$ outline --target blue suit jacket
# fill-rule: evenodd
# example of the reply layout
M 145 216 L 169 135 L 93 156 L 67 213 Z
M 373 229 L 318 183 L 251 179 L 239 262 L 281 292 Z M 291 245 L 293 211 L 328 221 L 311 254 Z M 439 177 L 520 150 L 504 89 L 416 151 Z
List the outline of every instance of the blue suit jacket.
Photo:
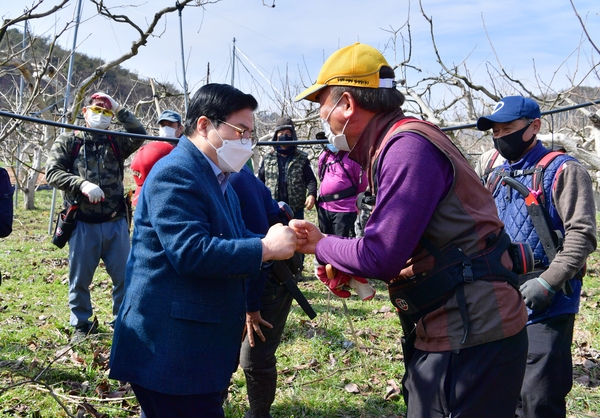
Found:
M 111 371 L 109 377 L 137 384 L 145 388 L 167 394 L 185 395 L 217 392 L 225 389 L 237 365 L 245 317 L 245 278 L 259 276 L 262 254 L 261 239 L 245 228 L 235 192 L 228 185 L 224 196 L 210 165 L 199 149 L 183 136 L 177 147 L 154 166 L 144 184 L 135 213 L 132 247 L 127 266 L 126 279 L 126 293 L 115 326 L 111 356 Z

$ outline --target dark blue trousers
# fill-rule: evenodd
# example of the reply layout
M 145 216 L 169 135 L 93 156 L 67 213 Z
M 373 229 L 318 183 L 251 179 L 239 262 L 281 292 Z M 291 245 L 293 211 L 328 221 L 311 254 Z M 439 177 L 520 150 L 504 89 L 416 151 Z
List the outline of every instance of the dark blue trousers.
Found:
M 224 412 L 222 406 L 223 398 L 223 394 L 219 392 L 215 393 L 188 395 L 171 395 L 149 390 L 138 385 L 130 384 L 139 402 L 142 409 L 141 418 L 196 418 L 200 417 L 207 418 L 224 418 Z

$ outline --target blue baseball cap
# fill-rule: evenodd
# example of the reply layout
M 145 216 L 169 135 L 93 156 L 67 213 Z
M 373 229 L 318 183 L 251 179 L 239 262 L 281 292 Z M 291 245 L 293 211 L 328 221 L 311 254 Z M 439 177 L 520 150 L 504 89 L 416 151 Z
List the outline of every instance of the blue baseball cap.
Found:
M 157 123 L 159 123 L 164 120 L 172 122 L 176 122 L 180 124 L 182 123 L 182 119 L 179 113 L 176 112 L 172 110 L 166 110 L 162 112 L 157 121 Z
M 483 131 L 491 129 L 494 123 L 504 123 L 513 121 L 521 118 L 536 119 L 541 117 L 541 114 L 539 106 L 534 100 L 520 96 L 507 96 L 500 100 L 496 105 L 491 115 L 480 117 L 477 121 L 477 129 Z

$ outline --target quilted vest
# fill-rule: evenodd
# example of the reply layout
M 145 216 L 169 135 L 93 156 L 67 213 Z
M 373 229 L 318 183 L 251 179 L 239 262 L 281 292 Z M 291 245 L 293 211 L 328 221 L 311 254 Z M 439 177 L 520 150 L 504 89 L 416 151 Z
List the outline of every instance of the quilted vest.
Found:
M 495 189 L 491 191 L 494 197 L 500 218 L 505 224 L 506 231 L 515 242 L 528 242 L 534 253 L 534 258 L 536 265 L 546 267 L 550 264 L 545 252 L 528 213 L 524 198 L 521 194 L 512 188 L 505 186 L 500 182 L 496 182 Z M 532 182 L 533 178 L 531 171 L 536 165 L 540 159 L 550 152 L 540 142 L 521 160 L 513 164 L 506 162 L 494 170 L 487 183 L 489 187 L 493 185 L 497 176 L 505 176 L 510 175 L 529 189 L 533 188 Z M 556 157 L 544 170 L 541 186 L 544 194 L 545 206 L 549 213 L 553 229 L 559 231 L 564 235 L 564 227 L 552 200 L 552 188 L 557 171 L 566 161 L 576 159 L 565 154 Z M 541 190 L 536 193 L 540 195 Z

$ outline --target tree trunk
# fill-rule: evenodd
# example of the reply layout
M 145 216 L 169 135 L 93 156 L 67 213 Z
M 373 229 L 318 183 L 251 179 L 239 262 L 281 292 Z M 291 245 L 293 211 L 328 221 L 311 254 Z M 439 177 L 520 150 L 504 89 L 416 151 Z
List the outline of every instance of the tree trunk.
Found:
M 42 165 L 42 159 L 43 153 L 41 147 L 36 147 L 33 152 L 32 167 L 27 169 L 27 179 L 23 190 L 24 196 L 24 206 L 26 210 L 31 210 L 35 209 L 35 193 L 39 178 L 40 178 L 40 172 Z

